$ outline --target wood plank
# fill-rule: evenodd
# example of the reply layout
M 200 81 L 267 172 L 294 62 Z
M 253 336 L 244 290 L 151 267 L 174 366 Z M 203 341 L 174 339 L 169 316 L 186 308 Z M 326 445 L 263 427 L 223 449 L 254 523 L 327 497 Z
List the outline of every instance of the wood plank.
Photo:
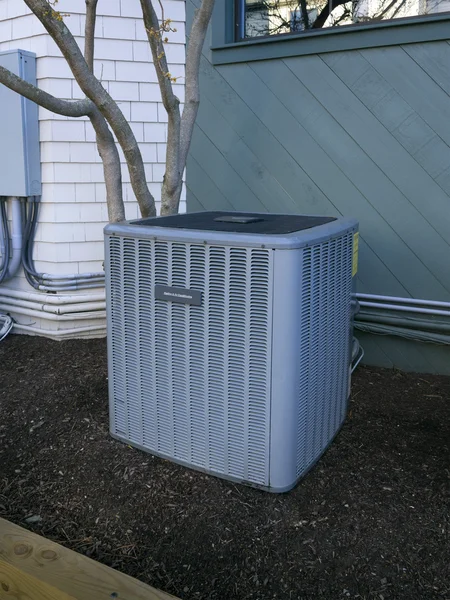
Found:
M 436 135 L 414 153 L 415 158 L 427 171 L 435 180 L 447 169 L 450 164 L 450 147 L 437 135 Z M 450 206 L 450 197 L 449 199 L 449 208 Z
M 446 191 L 450 194 L 450 164 L 449 167 L 436 178 L 437 183 Z
M 354 92 L 362 99 L 366 107 L 371 108 L 377 104 L 388 95 L 392 88 L 388 82 L 374 69 L 369 64 L 369 68 L 355 81 L 351 87 Z
M 383 334 L 366 333 L 365 343 L 367 344 L 367 339 L 374 338 L 379 349 L 387 356 L 393 367 L 402 370 L 411 372 L 413 369 L 412 364 L 407 355 L 404 354 L 397 343 L 402 338 Z M 375 364 L 378 366 L 385 366 L 381 363 L 375 362 L 376 358 L 372 363 L 367 362 L 367 364 Z M 366 360 L 368 361 L 372 358 L 369 353 Z
M 187 199 L 186 204 L 187 208 L 187 212 L 201 212 L 205 210 L 205 207 L 203 206 L 195 195 L 191 188 L 187 184 L 186 189 Z M 191 165 L 191 160 L 189 157 L 187 164 L 187 168 L 189 169 Z
M 414 156 L 420 162 L 417 157 L 417 153 L 422 147 L 426 145 L 432 140 L 437 137 L 435 132 L 414 112 L 396 128 L 392 132 L 394 136 L 402 145 L 406 150 Z M 384 125 L 384 116 L 380 109 L 377 116 Z M 399 97 L 394 89 L 394 94 L 397 94 L 392 99 L 392 103 L 398 103 Z M 427 171 L 432 177 L 432 174 Z M 426 169 L 424 165 L 420 163 Z
M 394 364 L 397 368 L 411 372 L 424 372 L 435 373 L 436 369 L 428 359 L 426 352 L 427 343 L 421 342 L 417 342 L 397 336 L 383 336 L 383 347 L 388 355 L 392 355 Z
M 370 112 L 318 57 L 307 57 L 300 60 L 290 59 L 285 61 L 292 71 L 358 144 L 372 160 L 389 177 L 395 189 L 389 188 L 384 180 L 377 180 L 372 169 L 359 170 L 356 163 L 352 177 L 360 188 L 371 178 L 373 188 L 379 199 L 373 202 L 377 209 L 414 253 L 421 264 L 421 272 L 415 269 L 407 269 L 414 279 L 422 278 L 424 289 L 436 298 L 450 298 L 450 274 L 447 261 L 442 257 L 448 254 L 450 235 L 450 214 L 448 210 L 449 198 L 385 129 Z M 432 197 L 432 201 L 424 202 L 424 198 Z M 408 262 L 403 262 L 404 267 L 408 268 Z M 447 224 L 443 228 L 443 218 Z M 346 153 L 342 152 L 344 160 Z
M 356 331 L 356 335 L 365 351 L 364 364 L 380 366 L 390 368 L 394 367 L 406 371 L 450 375 L 450 347 L 446 346 L 403 339 L 396 336 L 385 336 Z
M 236 208 L 222 193 L 218 188 L 215 183 L 210 177 L 208 173 L 197 161 L 191 151 L 189 158 L 189 165 L 188 186 L 195 195 L 199 203 L 203 206 L 203 210 L 236 210 Z M 193 134 L 197 136 L 197 131 Z
M 42 537 L 0 518 L 0 598 L 18 598 L 26 600 L 110 600 L 114 598 L 126 600 L 176 600 L 173 596 L 159 591 L 139 581 Z
M 371 68 L 367 61 L 360 59 L 362 58 L 358 51 L 341 51 L 335 53 L 319 55 L 323 61 L 325 59 L 327 65 L 334 70 L 339 71 L 344 71 L 346 75 L 346 84 L 351 86 L 365 73 Z
M 191 153 L 198 163 L 202 165 L 206 152 L 208 168 L 208 174 L 215 185 L 233 206 L 241 206 L 242 210 L 258 212 L 264 212 L 268 210 L 260 201 L 253 192 L 226 160 L 217 148 L 210 141 L 201 130 L 197 128 L 191 143 Z
M 403 98 L 430 126 L 433 130 L 439 134 L 446 143 L 450 145 L 450 106 L 449 95 L 406 53 L 402 47 L 392 47 L 367 50 L 361 50 L 362 56 L 380 73 Z
M 434 371 L 435 373 L 445 375 L 450 375 L 450 347 L 442 345 L 428 343 L 423 345 L 423 352 L 426 354 L 428 362 L 433 365 Z
M 0 599 L 15 598 L 22 600 L 76 600 L 75 597 L 67 594 L 26 573 L 10 564 L 3 562 L 0 558 Z
M 415 287 L 417 292 L 426 289 L 441 296 L 450 295 L 450 276 L 445 258 L 450 248 L 435 232 L 401 193 L 381 172 L 338 123 L 319 105 L 320 109 L 311 111 L 307 105 L 303 114 L 306 97 L 304 87 L 299 78 L 291 76 L 287 67 L 277 63 L 258 63 L 246 72 L 241 64 L 232 71 L 233 82 L 258 115 L 272 131 L 279 131 L 282 142 L 290 151 L 302 157 L 302 164 L 322 186 L 333 185 L 332 195 L 338 195 L 340 211 L 345 214 L 354 216 L 361 221 L 361 234 L 370 246 L 390 269 L 398 275 L 399 280 Z M 357 200 L 340 187 L 344 177 L 348 183 L 352 179 L 359 192 Z M 436 243 L 437 248 L 430 251 L 427 241 L 422 238 L 426 231 Z M 301 60 L 289 59 L 289 65 L 310 62 L 310 57 Z M 444 280 L 448 278 L 448 289 L 436 278 L 436 271 Z M 318 104 L 316 99 L 309 93 L 309 102 Z M 311 74 L 309 70 L 305 74 L 306 80 Z M 298 69 L 294 65 L 293 74 Z M 297 100 L 302 94 L 302 101 Z
M 293 157 L 281 144 L 278 138 L 270 132 L 264 123 L 260 120 L 223 76 L 228 72 L 227 68 L 214 69 L 204 58 L 202 64 L 201 90 L 202 98 L 208 98 L 232 129 L 237 133 L 263 165 L 282 182 L 287 192 L 291 197 L 296 198 L 300 210 L 310 214 L 309 211 L 319 214 L 335 214 L 337 208 L 321 189 L 306 173 L 298 161 L 297 157 Z M 205 164 L 207 164 L 207 157 L 205 152 Z
M 393 368 L 393 363 L 390 357 L 385 353 L 377 342 L 377 336 L 357 330 L 355 330 L 355 337 L 359 340 L 360 344 L 364 351 L 364 356 L 362 360 L 362 364 L 372 366 L 377 366 L 387 368 Z
M 238 133 L 231 128 L 209 99 L 202 98 L 202 110 L 198 117 L 197 125 L 208 138 L 220 151 L 232 167 L 255 194 L 264 206 L 273 206 L 277 212 L 298 213 L 298 205 L 281 184 L 263 164 L 242 139 Z
M 346 130 L 441 236 L 445 240 L 449 242 L 450 224 L 449 197 L 420 164 L 380 123 L 380 115 L 375 116 L 364 104 L 364 99 L 357 96 L 361 92 L 348 83 L 348 74 L 343 60 L 336 63 L 331 67 L 333 76 L 323 65 L 324 62 L 328 67 L 329 60 L 327 56 L 323 56 L 321 61 L 315 57 L 292 63 L 298 66 L 296 74 L 309 88 Z M 390 77 L 389 84 L 414 110 L 420 119 L 426 123 L 426 119 L 416 110 L 412 100 L 405 97 L 393 84 L 394 77 Z M 360 52 L 353 60 L 374 62 L 376 54 L 368 51 Z M 379 58 L 376 66 L 384 77 L 381 62 L 390 62 L 390 54 L 381 54 L 383 61 Z M 417 143 L 416 149 L 422 147 L 430 138 L 426 138 Z M 402 51 L 407 58 L 408 63 L 422 70 Z M 447 98 L 447 107 L 450 112 L 450 103 L 446 94 L 440 90 Z M 429 77 L 428 81 L 434 88 L 438 88 Z M 424 94 L 432 94 L 434 89 L 427 89 Z M 423 198 L 432 198 L 432 202 L 424 202 Z M 398 49 L 392 48 L 396 55 Z M 445 120 L 445 115 L 441 114 L 442 119 Z M 385 96 L 381 103 L 389 97 Z M 375 53 L 382 52 L 379 48 Z M 406 63 L 402 68 L 408 68 Z M 410 73 L 411 78 L 415 75 Z M 382 120 L 383 125 L 387 124 Z
M 364 76 L 354 81 L 353 74 L 348 72 L 343 62 L 339 65 L 337 61 L 331 61 L 332 68 L 335 64 L 335 70 L 357 96 L 371 111 L 442 189 L 446 194 L 450 194 L 450 187 L 446 178 L 440 180 L 439 177 L 450 164 L 450 148 L 439 136 L 423 119 L 418 113 L 414 111 L 394 88 L 370 65 L 369 70 L 364 70 Z M 352 67 L 360 63 L 359 70 L 362 71 L 368 63 L 360 53 L 353 53 Z M 372 87 L 383 88 L 383 91 L 390 90 L 375 104 L 370 101 L 375 93 L 370 91 Z M 450 70 L 447 66 L 447 78 L 450 87 Z M 329 60 L 325 57 L 325 61 L 329 64 Z M 450 50 L 449 45 L 444 45 Z M 409 48 L 405 46 L 405 51 Z M 427 61 L 427 65 L 432 61 Z
M 410 44 L 402 46 L 402 49 L 450 96 L 450 45 L 445 41 L 441 41 L 423 44 Z
M 391 89 L 377 104 L 372 107 L 372 112 L 385 127 L 388 130 L 392 132 L 398 128 L 409 118 L 416 115 L 412 108 L 399 95 L 394 89 Z
M 314 164 L 314 173 L 322 189 L 304 172 L 304 162 L 301 166 L 298 155 L 292 156 L 275 136 L 279 135 L 276 125 L 273 133 L 268 128 L 249 107 L 233 88 L 222 75 L 228 73 L 228 69 L 215 70 L 203 59 L 202 64 L 202 99 L 208 98 L 232 129 L 238 133 L 261 163 L 268 170 L 281 182 L 288 194 L 296 200 L 298 211 L 308 214 L 349 214 L 359 216 L 358 208 L 364 200 L 359 191 L 337 170 L 335 181 L 330 183 L 325 189 L 321 174 L 322 164 Z M 364 235 L 361 240 L 361 273 L 371 273 L 370 282 L 365 289 L 368 293 L 383 290 L 385 294 L 398 295 L 409 295 L 415 291 L 406 289 L 370 246 L 370 240 L 365 241 Z M 384 223 L 382 230 L 377 227 L 380 218 L 374 210 L 370 217 L 371 226 L 369 232 L 376 248 L 384 240 L 381 252 L 390 246 L 390 238 Z M 203 151 L 199 159 L 208 171 L 208 155 Z M 385 252 L 386 261 L 392 258 L 392 252 Z M 187 178 L 192 182 L 192 171 Z M 324 191 L 328 193 L 333 199 L 328 198 Z
M 367 61 L 359 52 L 351 52 L 351 66 L 349 67 L 346 60 L 347 53 L 341 53 L 341 60 L 331 60 L 326 56 L 321 56 L 327 65 L 340 77 L 358 98 L 377 118 L 396 138 L 408 152 L 412 152 L 423 145 L 436 134 L 399 94 Z M 380 99 L 375 102 L 371 101 L 374 93 L 370 91 L 372 87 L 383 89 Z M 353 70 L 364 73 L 362 77 L 355 78 Z M 414 129 L 418 129 L 417 134 Z

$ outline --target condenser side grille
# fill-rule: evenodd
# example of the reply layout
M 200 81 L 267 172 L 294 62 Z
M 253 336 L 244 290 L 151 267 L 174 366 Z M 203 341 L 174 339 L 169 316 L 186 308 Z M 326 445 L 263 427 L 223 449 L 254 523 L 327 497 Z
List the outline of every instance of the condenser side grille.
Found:
M 297 430 L 297 476 L 303 474 L 327 446 L 345 417 L 347 405 L 347 394 L 349 371 L 349 333 L 352 285 L 352 249 L 353 233 L 347 233 L 343 236 L 303 249 L 302 294 L 300 307 L 301 327 L 299 361 L 299 394 Z
M 109 331 L 113 379 L 111 407 L 113 433 L 153 452 L 214 472 L 263 485 L 268 483 L 268 440 L 269 436 L 272 294 L 272 250 L 187 244 L 112 236 L 109 240 Z M 155 300 L 154 289 L 156 284 L 201 291 L 202 306 Z

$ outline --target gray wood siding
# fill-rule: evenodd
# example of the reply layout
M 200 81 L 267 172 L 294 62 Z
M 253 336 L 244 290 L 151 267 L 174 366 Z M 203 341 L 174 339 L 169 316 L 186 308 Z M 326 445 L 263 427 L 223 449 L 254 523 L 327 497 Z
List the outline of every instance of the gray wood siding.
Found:
M 450 301 L 450 43 L 439 41 L 216 66 L 211 65 L 208 41 L 201 64 L 201 104 L 187 167 L 188 210 L 224 209 L 353 216 L 359 220 L 361 237 L 358 282 L 359 292 Z M 450 361 L 442 359 L 442 349 L 403 341 L 364 335 L 368 361 L 376 364 L 427 371 L 442 370 Z

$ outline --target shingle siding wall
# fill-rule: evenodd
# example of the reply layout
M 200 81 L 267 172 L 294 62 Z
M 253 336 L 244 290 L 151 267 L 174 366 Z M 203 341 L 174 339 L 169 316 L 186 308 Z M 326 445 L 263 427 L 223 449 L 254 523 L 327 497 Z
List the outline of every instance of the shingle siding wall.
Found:
M 56 115 L 44 109 L 39 109 L 43 194 L 35 250 L 36 265 L 39 270 L 54 273 L 88 272 L 100 270 L 103 258 L 102 229 L 107 220 L 107 213 L 102 165 L 96 149 L 94 132 L 88 119 L 71 119 Z M 139 0 L 109 0 L 98 4 L 98 11 L 95 71 L 113 98 L 118 101 L 125 116 L 130 120 L 144 158 L 150 188 L 156 199 L 160 200 L 160 186 L 164 170 L 167 119 L 163 108 L 142 20 Z M 36 53 L 38 86 L 50 93 L 65 99 L 77 99 L 83 96 L 58 48 L 35 17 L 30 12 L 22 0 L 0 0 L 0 51 L 18 48 Z M 185 26 L 185 0 L 164 0 L 165 18 L 171 18 L 176 32 L 167 34 L 170 40 L 167 50 L 171 74 L 182 79 L 174 87 L 182 102 L 184 90 Z M 59 0 L 57 10 L 70 15 L 63 18 L 82 48 L 83 39 L 85 0 Z M 128 172 L 124 163 L 122 169 L 127 218 L 138 218 L 138 208 L 129 181 Z M 13 286 L 26 287 L 25 280 L 17 278 Z

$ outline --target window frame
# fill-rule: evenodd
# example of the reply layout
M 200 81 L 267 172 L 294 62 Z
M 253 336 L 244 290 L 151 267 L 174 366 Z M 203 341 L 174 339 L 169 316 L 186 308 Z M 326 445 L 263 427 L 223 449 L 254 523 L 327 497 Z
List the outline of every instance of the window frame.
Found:
M 216 2 L 212 20 L 211 59 L 214 65 L 228 64 L 332 52 L 433 41 L 450 40 L 450 12 L 421 16 L 401 18 L 377 22 L 326 28 L 322 30 L 290 33 L 235 41 L 238 31 L 238 9 L 244 4 L 243 0 L 223 0 Z

